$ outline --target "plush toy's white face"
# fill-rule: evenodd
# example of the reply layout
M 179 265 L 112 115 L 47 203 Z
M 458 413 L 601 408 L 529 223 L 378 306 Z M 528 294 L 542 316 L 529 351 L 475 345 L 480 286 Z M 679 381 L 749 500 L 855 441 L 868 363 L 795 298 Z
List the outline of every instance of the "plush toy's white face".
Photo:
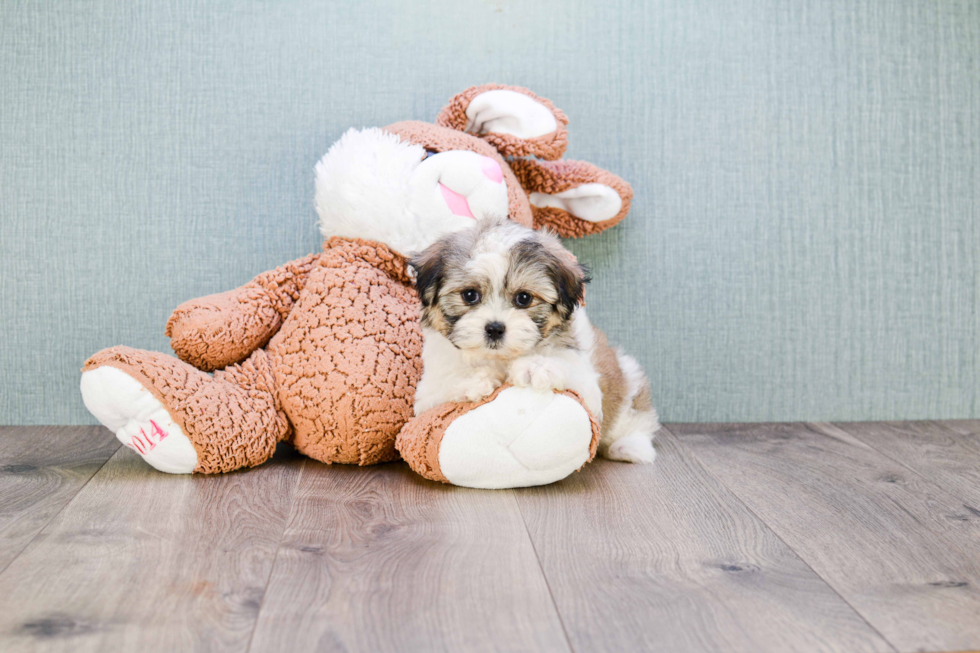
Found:
M 316 207 L 321 220 L 320 227 L 324 236 L 358 237 L 383 242 L 404 255 L 422 250 L 442 236 L 473 225 L 476 219 L 493 215 L 504 216 L 508 215 L 508 194 L 503 172 L 496 161 L 473 152 L 460 150 L 428 152 L 420 146 L 402 141 L 398 136 L 376 128 L 360 130 L 351 129 L 334 144 L 316 167 Z
M 416 215 L 427 215 L 457 216 L 473 220 L 490 215 L 508 215 L 507 190 L 501 166 L 493 159 L 470 151 L 452 150 L 443 152 L 426 152 L 427 156 L 417 167 L 409 183 L 411 191 L 409 210 Z

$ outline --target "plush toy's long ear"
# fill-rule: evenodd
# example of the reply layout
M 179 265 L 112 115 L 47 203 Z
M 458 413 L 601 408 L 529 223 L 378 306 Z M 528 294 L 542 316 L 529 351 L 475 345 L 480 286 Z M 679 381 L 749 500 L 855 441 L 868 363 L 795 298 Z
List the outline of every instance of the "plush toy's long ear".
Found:
M 519 159 L 508 162 L 528 195 L 532 208 L 535 228 L 549 227 L 563 237 L 577 237 L 600 232 L 620 222 L 628 212 L 633 195 L 632 187 L 621 178 L 587 162 L 562 160 L 552 162 L 527 159 Z
M 470 88 L 454 97 L 440 113 L 436 121 L 439 125 L 479 136 L 490 143 L 505 157 L 535 156 L 548 160 L 558 159 L 567 147 L 567 116 L 547 99 L 538 96 L 525 88 L 495 84 L 487 84 Z

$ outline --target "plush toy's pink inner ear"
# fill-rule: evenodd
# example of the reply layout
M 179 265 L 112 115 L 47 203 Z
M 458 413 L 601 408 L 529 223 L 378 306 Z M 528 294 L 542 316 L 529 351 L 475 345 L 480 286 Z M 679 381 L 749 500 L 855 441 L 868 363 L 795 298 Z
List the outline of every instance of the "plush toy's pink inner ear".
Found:
M 558 129 L 558 123 L 553 113 L 547 107 L 524 94 L 504 89 L 496 89 L 479 94 L 472 99 L 466 109 L 467 122 L 466 131 L 475 134 L 497 133 L 509 135 L 524 139 L 530 139 L 553 133 Z
M 534 206 L 540 208 L 557 208 L 565 211 L 577 218 L 596 223 L 608 220 L 616 216 L 622 208 L 622 199 L 615 189 L 607 185 L 599 183 L 588 183 L 554 194 L 550 194 L 539 192 L 532 192 L 529 197 L 530 203 Z

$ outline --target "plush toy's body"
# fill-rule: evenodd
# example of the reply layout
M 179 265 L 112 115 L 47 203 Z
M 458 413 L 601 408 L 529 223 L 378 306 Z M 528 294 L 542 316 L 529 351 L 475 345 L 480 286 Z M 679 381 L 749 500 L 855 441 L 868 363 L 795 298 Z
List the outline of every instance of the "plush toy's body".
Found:
M 421 371 L 417 299 L 404 258 L 449 231 L 468 227 L 474 217 L 496 212 L 529 226 L 551 225 L 564 235 L 592 233 L 620 221 L 628 210 L 631 191 L 624 181 L 587 163 L 503 158 L 532 155 L 555 159 L 564 150 L 566 118 L 548 102 L 522 89 L 486 85 L 463 92 L 440 114 L 440 125 L 412 122 L 346 133 L 317 166 L 317 206 L 325 239 L 324 250 L 263 274 L 241 288 L 184 303 L 170 317 L 166 331 L 179 358 L 123 347 L 105 349 L 87 361 L 82 374 L 82 397 L 92 413 L 155 468 L 172 473 L 219 473 L 259 464 L 270 457 L 279 441 L 288 440 L 303 454 L 327 463 L 373 464 L 403 457 L 423 477 L 477 487 L 511 487 L 553 482 L 577 469 L 595 454 L 598 424 L 575 395 L 505 387 L 477 404 L 442 406 L 413 418 L 413 396 Z

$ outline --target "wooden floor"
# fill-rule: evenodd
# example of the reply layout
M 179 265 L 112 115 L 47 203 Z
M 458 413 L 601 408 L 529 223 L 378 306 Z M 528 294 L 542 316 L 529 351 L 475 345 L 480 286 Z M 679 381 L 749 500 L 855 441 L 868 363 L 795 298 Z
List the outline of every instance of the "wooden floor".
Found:
M 980 422 L 953 422 L 667 426 L 658 435 L 659 460 L 651 467 L 600 461 L 556 485 L 516 491 L 474 491 L 423 481 L 401 463 L 365 468 L 321 465 L 283 448 L 271 462 L 249 471 L 217 477 L 171 476 L 155 472 L 101 427 L 0 427 L 0 651 L 468 651 L 777 651 L 953 651 L 980 649 Z

